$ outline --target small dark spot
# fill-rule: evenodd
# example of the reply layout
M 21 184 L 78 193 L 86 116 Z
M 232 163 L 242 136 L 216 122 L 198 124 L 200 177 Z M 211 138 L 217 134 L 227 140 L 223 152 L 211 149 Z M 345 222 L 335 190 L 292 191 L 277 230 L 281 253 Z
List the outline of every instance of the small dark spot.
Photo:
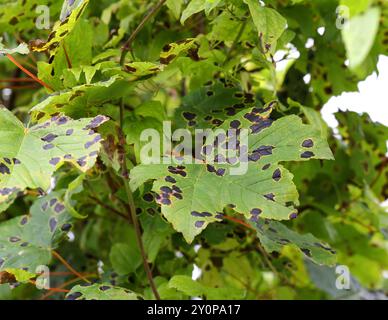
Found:
M 0 173 L 3 174 L 10 174 L 10 170 L 9 169 L 5 164 L 1 163 L 0 164 Z
M 172 183 L 176 183 L 176 181 L 173 177 L 169 176 L 166 176 L 165 181 L 168 182 Z
M 196 220 L 195 225 L 196 228 L 200 228 L 204 225 L 205 221 L 197 221 Z
M 56 165 L 60 162 L 60 158 L 59 157 L 56 157 L 52 158 L 49 162 L 50 164 L 55 166 Z
M 98 288 L 102 291 L 106 291 L 112 288 L 108 286 L 101 286 Z
M 66 135 L 69 136 L 73 134 L 74 130 L 75 129 L 69 129 L 66 131 Z
M 54 211 L 57 213 L 59 213 L 65 209 L 65 206 L 61 203 L 57 203 L 54 208 Z
M 268 200 L 275 201 L 275 195 L 272 193 L 270 193 L 263 196 Z
M 74 292 L 76 293 L 73 293 L 67 296 L 66 299 L 67 300 L 76 300 L 82 296 L 82 293 L 78 292 Z
M 308 139 L 304 141 L 303 140 L 302 146 L 306 148 L 312 148 L 314 145 L 314 143 L 312 139 Z
M 233 120 L 232 122 L 231 120 L 230 127 L 236 129 L 240 127 L 241 123 L 239 120 Z
M 43 149 L 46 150 L 53 149 L 54 147 L 54 145 L 50 143 L 51 144 L 47 144 L 43 146 Z
M 305 151 L 307 152 L 303 152 L 301 155 L 301 158 L 303 158 L 307 159 L 315 156 L 315 155 L 314 153 L 310 151 Z
M 62 231 L 64 232 L 68 232 L 72 227 L 72 225 L 67 223 L 65 224 L 63 224 L 61 228 Z
M 55 230 L 57 225 L 57 221 L 54 217 L 49 220 L 50 231 L 53 233 Z
M 144 193 L 143 199 L 148 202 L 152 202 L 154 199 L 153 195 L 150 193 L 146 193 L 145 195 Z
M 272 176 L 273 180 L 275 180 L 277 183 L 281 178 L 281 171 L 280 169 L 276 169 L 273 174 Z
M 305 248 L 301 248 L 301 250 L 306 256 L 311 257 L 312 257 L 311 251 L 310 250 Z
M 255 208 L 253 209 L 249 212 L 253 215 L 260 215 L 262 212 L 262 210 L 258 208 Z
M 42 140 L 42 141 L 50 143 L 51 142 L 57 138 L 58 136 L 54 134 L 50 133 L 40 139 Z

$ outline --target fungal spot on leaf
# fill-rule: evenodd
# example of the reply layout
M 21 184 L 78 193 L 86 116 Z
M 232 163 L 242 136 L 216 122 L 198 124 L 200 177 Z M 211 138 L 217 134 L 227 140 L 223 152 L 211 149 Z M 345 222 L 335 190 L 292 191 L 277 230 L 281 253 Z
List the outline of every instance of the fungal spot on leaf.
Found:
M 266 170 L 270 168 L 271 166 L 271 164 L 267 164 L 263 166 L 262 169 L 262 170 Z
M 98 288 L 102 291 L 106 291 L 112 288 L 108 286 L 101 286 Z
M 54 208 L 55 212 L 58 213 L 59 213 L 65 209 L 65 206 L 61 203 L 57 203 Z
M 276 169 L 273 174 L 272 177 L 277 183 L 281 178 L 281 173 L 280 169 Z
M 302 147 L 308 148 L 312 148 L 314 145 L 314 143 L 312 139 L 308 139 L 304 141 L 303 140 Z
M 51 142 L 57 138 L 59 136 L 51 133 L 50 133 L 40 139 L 42 140 L 42 141 L 50 143 Z
M 143 199 L 148 202 L 152 202 L 154 199 L 153 195 L 150 193 L 146 193 L 145 195 L 144 193 Z
M 232 128 L 236 129 L 240 127 L 241 123 L 241 122 L 237 120 L 233 120 L 233 122 L 232 120 L 230 124 L 231 128 Z
M 60 162 L 60 158 L 59 157 L 56 157 L 52 158 L 49 162 L 50 164 L 55 166 Z
M 196 229 L 197 228 L 201 228 L 205 223 L 205 221 L 196 221 L 195 224 Z
M 75 292 L 69 295 L 67 295 L 66 300 L 76 300 L 81 297 L 82 297 L 82 293 L 78 292 Z
M 275 195 L 272 193 L 270 193 L 263 196 L 268 200 L 275 201 Z
M 306 151 L 301 154 L 301 158 L 307 159 L 315 156 L 316 155 L 312 152 L 310 151 Z
M 49 150 L 54 148 L 54 145 L 50 143 L 51 144 L 47 144 L 43 146 L 44 151 L 45 150 Z
M 310 250 L 305 248 L 301 248 L 301 250 L 306 256 L 311 257 L 312 257 L 311 251 Z
M 165 181 L 171 183 L 176 183 L 176 181 L 173 177 L 169 176 L 166 176 Z
M 75 129 L 68 129 L 66 132 L 66 136 L 69 136 L 73 134 L 74 130 Z
M 296 212 L 294 212 L 290 214 L 289 217 L 291 219 L 296 219 L 298 215 L 298 213 Z
M 50 231 L 52 234 L 55 230 L 57 225 L 57 222 L 56 217 L 55 219 L 54 217 L 50 219 L 49 222 Z
M 61 227 L 61 229 L 63 232 L 67 232 L 71 230 L 72 225 L 67 223 L 65 225 L 64 223 Z
M 0 173 L 3 174 L 10 174 L 10 170 L 5 164 L 1 163 L 0 164 Z
M 185 119 L 188 120 L 194 120 L 197 116 L 197 115 L 191 112 L 183 112 L 183 114 L 182 114 Z

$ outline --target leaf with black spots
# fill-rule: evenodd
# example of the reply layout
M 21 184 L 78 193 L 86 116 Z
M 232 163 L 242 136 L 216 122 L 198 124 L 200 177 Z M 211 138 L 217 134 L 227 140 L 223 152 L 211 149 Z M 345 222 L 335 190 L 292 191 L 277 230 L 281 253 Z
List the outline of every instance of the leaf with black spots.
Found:
M 163 51 L 160 54 L 160 62 L 165 65 L 169 64 L 179 56 L 192 52 L 196 47 L 196 43 L 194 38 L 190 38 L 176 42 L 167 44 L 163 47 Z
M 72 288 L 70 292 L 66 296 L 66 300 L 143 300 L 142 296 L 124 288 L 112 286 L 113 285 L 101 283 L 101 284 L 96 283 L 91 285 L 78 285 Z
M 290 229 L 280 222 L 260 219 L 256 222 L 251 223 L 257 231 L 257 234 L 264 249 L 270 253 L 275 252 L 281 252 L 282 248 L 287 245 L 294 245 L 309 259 L 320 265 L 335 265 L 336 261 L 336 252 L 332 249 L 327 244 L 323 243 L 310 234 L 301 235 Z
M 98 116 L 94 118 L 88 118 L 77 120 L 61 115 L 54 116 L 43 123 L 32 126 L 26 128 L 7 108 L 0 108 L 0 121 L 2 125 L 0 131 L 0 204 L 7 203 L 14 193 L 23 191 L 27 188 L 49 190 L 53 173 L 65 163 L 70 163 L 84 173 L 93 166 L 99 152 L 102 138 L 94 130 L 109 119 L 104 116 Z
M 35 201 L 28 215 L 19 216 L 4 222 L 0 223 L 0 271 L 9 271 L 11 269 L 20 269 L 31 273 L 35 273 L 38 266 L 43 265 L 49 265 L 51 258 L 51 251 L 54 250 L 65 237 L 71 226 L 71 217 L 65 208 L 64 204 L 61 199 L 60 194 L 56 193 L 52 193 Z
M 241 161 L 237 164 L 228 157 L 227 161 L 220 161 L 219 147 L 214 155 L 218 163 L 205 164 L 205 157 L 196 162 L 187 156 L 181 165 L 167 165 L 161 160 L 162 164 L 148 165 L 140 165 L 131 170 L 130 176 L 132 189 L 136 190 L 140 185 L 149 180 L 155 180 L 153 190 L 156 194 L 156 200 L 161 207 L 162 213 L 173 225 L 177 231 L 181 232 L 189 243 L 211 223 L 222 220 L 222 213 L 225 207 L 232 204 L 235 210 L 244 214 L 246 218 L 256 220 L 260 217 L 278 220 L 285 220 L 294 218 L 298 215 L 295 207 L 298 203 L 298 193 L 292 181 L 293 176 L 283 167 L 278 163 L 285 161 L 300 161 L 312 158 L 321 159 L 332 159 L 332 153 L 326 141 L 322 139 L 320 132 L 312 126 L 303 124 L 300 118 L 296 116 L 286 116 L 273 122 L 268 118 L 271 110 L 271 105 L 264 108 L 253 108 L 241 111 L 234 117 L 230 117 L 219 127 L 225 131 L 238 125 L 239 129 L 249 130 L 248 145 L 244 147 L 247 158 L 241 157 L 235 160 Z M 231 173 L 237 166 L 243 166 L 245 161 L 246 173 Z M 217 138 L 218 144 L 229 146 L 230 139 L 228 135 L 221 143 Z M 302 147 L 305 140 L 310 140 L 307 147 Z M 214 136 L 210 142 L 214 146 Z M 240 155 L 244 146 L 240 146 Z

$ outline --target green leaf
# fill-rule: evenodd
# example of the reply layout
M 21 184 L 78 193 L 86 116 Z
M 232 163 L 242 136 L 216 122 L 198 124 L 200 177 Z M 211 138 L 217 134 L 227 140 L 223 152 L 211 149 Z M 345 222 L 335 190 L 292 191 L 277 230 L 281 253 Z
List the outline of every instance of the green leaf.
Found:
M 272 47 L 280 37 L 285 30 L 287 25 L 287 20 L 275 10 L 270 8 L 265 7 L 260 5 L 259 1 L 253 0 L 243 0 L 249 7 L 250 12 L 254 23 L 257 29 L 259 36 L 262 40 L 263 49 L 265 48 L 267 52 L 271 46 Z
M 45 197 L 36 200 L 31 208 L 30 215 L 20 216 L 4 222 L 0 223 L 0 271 L 11 269 L 22 269 L 31 273 L 35 273 L 37 267 L 41 265 L 49 265 L 51 258 L 51 251 L 57 247 L 60 242 L 64 238 L 71 227 L 71 217 L 67 211 L 58 193 L 53 193 Z
M 257 222 L 252 224 L 257 231 L 257 235 L 266 251 L 270 253 L 275 252 L 281 252 L 282 248 L 287 245 L 293 245 L 300 249 L 307 258 L 310 259 L 316 263 L 322 265 L 334 265 L 336 262 L 336 258 L 335 251 L 328 246 L 328 245 L 321 242 L 312 235 L 310 234 L 301 235 L 291 230 L 281 223 L 274 221 L 264 221 L 261 219 Z
M 254 107 L 251 112 L 243 111 L 238 114 L 232 119 L 225 122 L 221 128 L 227 129 L 231 127 L 232 121 L 239 121 L 241 128 L 249 128 L 250 132 L 248 144 L 249 163 L 246 174 L 236 175 L 228 174 L 235 166 L 227 164 L 206 165 L 205 163 L 193 163 L 192 159 L 186 158 L 182 165 L 174 165 L 162 164 L 140 165 L 131 170 L 130 177 L 131 188 L 135 190 L 146 181 L 156 179 L 152 190 L 157 193 L 156 198 L 162 209 L 162 213 L 177 231 L 181 232 L 189 243 L 211 223 L 222 220 L 222 213 L 225 207 L 232 206 L 237 212 L 241 212 L 249 219 L 256 217 L 259 212 L 260 217 L 279 220 L 284 220 L 296 217 L 295 207 L 298 203 L 298 193 L 292 181 L 292 175 L 283 167 L 278 164 L 283 161 L 303 161 L 311 158 L 332 159 L 332 154 L 320 132 L 310 125 L 303 125 L 299 117 L 293 116 L 283 117 L 273 123 L 269 120 L 261 117 L 259 112 L 263 112 Z M 217 186 L 217 188 L 209 188 L 209 186 Z
M 198 282 L 191 279 L 190 277 L 182 275 L 177 275 L 172 277 L 168 284 L 169 288 L 172 288 L 178 291 L 183 293 L 188 296 L 193 297 L 200 297 L 204 295 L 210 300 L 227 300 L 242 299 L 244 296 L 244 291 L 229 287 L 218 288 L 214 288 L 206 286 Z
M 23 191 L 27 188 L 49 190 L 53 173 L 65 163 L 70 163 L 77 167 L 80 171 L 85 172 L 93 166 L 99 151 L 101 136 L 92 130 L 108 120 L 105 116 L 75 120 L 65 116 L 54 116 L 42 124 L 26 127 L 6 108 L 0 108 L 0 121 L 2 125 L 0 131 L 0 204 L 4 203 L 16 192 Z
M 178 19 L 179 19 L 182 10 L 183 0 L 167 0 L 166 3 L 167 7 L 171 10 L 174 15 L 175 18 Z
M 66 296 L 66 300 L 144 300 L 141 296 L 127 289 L 113 286 L 109 284 L 97 284 L 85 286 L 78 285 L 72 288 L 70 292 Z
M 64 198 L 64 202 L 65 206 L 68 211 L 74 218 L 83 219 L 87 218 L 87 216 L 84 216 L 79 213 L 74 207 L 73 203 L 72 196 L 81 192 L 84 190 L 83 186 L 83 182 L 85 178 L 85 174 L 82 174 L 79 176 L 70 183 L 69 184 L 65 192 Z
M 355 69 L 365 60 L 374 43 L 378 30 L 380 15 L 380 9 L 376 7 L 370 9 L 363 14 L 354 17 L 349 20 L 342 31 L 342 35 L 345 45 L 350 68 Z
M 112 248 L 110 252 L 110 260 L 115 271 L 120 275 L 127 275 L 135 272 L 137 268 L 142 264 L 142 260 L 139 249 L 134 245 L 129 246 L 128 244 L 122 243 L 116 243 Z
M 191 0 L 190 2 L 183 12 L 182 11 L 181 23 L 184 24 L 187 19 L 193 15 L 205 9 L 205 13 L 208 15 L 213 9 L 219 5 L 222 0 Z

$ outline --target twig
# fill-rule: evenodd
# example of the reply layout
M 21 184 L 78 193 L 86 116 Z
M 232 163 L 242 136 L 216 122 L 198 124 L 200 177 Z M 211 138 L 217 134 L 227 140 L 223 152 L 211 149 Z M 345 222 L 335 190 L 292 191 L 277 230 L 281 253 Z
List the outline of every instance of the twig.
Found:
M 122 167 L 123 173 L 122 178 L 127 196 L 128 203 L 130 208 L 129 213 L 129 217 L 132 221 L 135 231 L 137 244 L 140 250 L 145 271 L 150 285 L 154 295 L 157 300 L 160 300 L 160 296 L 154 282 L 152 272 L 148 263 L 147 255 L 144 246 L 142 239 L 142 236 L 139 223 L 137 218 L 135 205 L 132 192 L 128 183 L 128 178 L 127 176 L 128 170 L 125 157 L 122 162 Z M 121 98 L 120 109 L 120 125 L 121 131 L 123 127 L 124 111 L 124 102 Z
M 41 84 L 43 86 L 47 88 L 52 91 L 54 91 L 54 89 L 43 81 L 39 79 L 29 71 L 26 69 L 20 64 L 9 54 L 6 54 L 7 58 L 18 67 L 25 73 L 37 82 Z
M 59 260 L 59 261 L 63 263 L 64 266 L 76 276 L 88 283 L 90 283 L 91 282 L 87 279 L 81 274 L 77 271 L 68 263 L 67 262 L 59 253 L 54 250 L 52 250 L 52 252 L 53 256 Z
M 122 48 L 122 53 L 120 59 L 120 63 L 123 67 L 125 60 L 125 58 L 129 50 L 131 50 L 131 47 L 134 40 L 138 34 L 143 28 L 144 26 L 151 18 L 157 11 L 159 11 L 166 1 L 167 0 L 159 0 L 159 1 L 150 11 L 143 19 L 137 27 L 132 33 L 128 39 L 124 44 Z
M 78 277 L 76 277 L 62 284 L 57 288 L 54 289 L 57 289 L 62 290 L 66 288 L 68 286 L 74 283 L 79 281 L 81 279 Z M 52 290 L 50 290 L 50 291 L 43 295 L 42 296 L 40 299 L 40 300 L 44 300 L 51 296 L 52 295 L 56 293 L 56 291 Z M 91 274 L 89 275 L 85 275 L 85 277 L 96 277 L 96 275 L 95 274 Z M 69 290 L 65 290 L 65 292 L 69 292 Z
M 228 220 L 239 224 L 243 226 L 252 230 L 255 230 L 254 227 L 253 227 L 247 223 L 239 219 L 232 217 L 228 216 L 224 215 L 226 216 L 223 216 L 223 218 Z
M 65 43 L 63 43 L 63 47 L 67 63 L 69 69 L 73 68 L 72 67 L 72 64 L 67 51 L 66 48 Z

